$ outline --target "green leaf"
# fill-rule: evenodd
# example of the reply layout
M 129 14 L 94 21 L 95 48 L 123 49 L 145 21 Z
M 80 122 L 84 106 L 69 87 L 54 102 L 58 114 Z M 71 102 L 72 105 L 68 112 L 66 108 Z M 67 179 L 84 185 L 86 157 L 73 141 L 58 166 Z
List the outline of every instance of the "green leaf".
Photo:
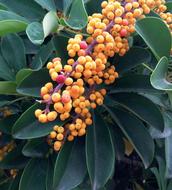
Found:
M 142 120 L 146 122 L 148 124 L 162 131 L 164 130 L 164 122 L 163 117 L 161 113 L 159 108 L 151 101 L 143 96 L 133 93 L 116 93 L 109 96 L 118 104 L 128 111 L 132 113 Z
M 52 40 L 45 45 L 42 45 L 42 46 L 39 51 L 35 56 L 31 64 L 31 68 L 34 70 L 38 70 L 42 68 L 53 53 L 55 50 L 53 38 Z
M 24 170 L 22 175 L 21 178 L 19 186 L 19 190 L 30 190 L 32 187 L 32 190 L 44 190 L 45 188 L 46 171 L 47 167 L 47 160 L 43 159 L 32 159 L 27 165 Z
M 164 22 L 161 19 L 153 17 L 146 17 L 148 18 L 141 19 L 136 22 L 136 26 L 135 27 L 137 32 L 144 40 L 148 46 L 152 51 L 156 57 L 157 58 L 159 59 L 164 56 L 170 57 L 171 43 L 171 34 L 168 28 Z M 161 31 L 161 35 L 158 35 L 160 34 L 156 31 Z
M 80 30 L 85 27 L 88 21 L 88 16 L 86 11 L 85 8 L 83 0 L 74 0 L 72 4 L 72 5 L 69 15 L 68 19 L 66 20 L 65 21 L 66 24 L 73 29 Z
M 40 123 L 35 116 L 34 113 L 36 109 L 40 109 L 44 107 L 38 104 L 34 104 L 34 105 L 25 111 L 16 122 L 13 127 L 13 128 L 12 132 L 14 137 L 18 139 L 31 139 L 45 136 L 49 134 L 52 130 L 54 125 L 60 124 L 58 125 L 62 125 L 66 122 L 62 122 L 59 120 L 58 119 L 52 122 L 49 122 L 45 124 Z
M 167 7 L 167 11 L 172 11 L 172 2 L 168 2 L 165 4 Z
M 85 151 L 84 144 L 77 140 L 74 142 L 66 142 L 65 144 L 59 153 L 55 164 L 53 183 L 54 185 L 54 190 L 69 190 L 76 187 L 83 181 L 86 174 L 86 168 L 85 155 Z M 76 167 L 77 165 L 77 169 Z
M 0 67 L 0 74 L 1 72 L 0 78 L 2 78 L 2 79 L 10 81 L 11 79 L 11 81 L 15 80 L 15 71 L 14 73 L 13 68 L 12 70 L 2 56 L 1 52 L 0 54 L 0 64 L 1 62 Z
M 0 94 L 5 95 L 18 95 L 18 93 L 16 91 L 16 87 L 17 87 L 15 82 L 9 81 L 0 81 Z
M 0 120 L 0 131 L 6 134 L 11 134 L 12 127 L 16 120 L 17 120 L 18 116 L 19 115 L 12 115 L 10 116 L 9 116 Z
M 2 10 L 0 10 L 0 36 L 7 35 L 9 33 L 14 33 L 24 31 L 27 26 L 28 22 L 26 19 L 14 13 L 8 11 Z
M 42 24 L 38 22 L 33 22 L 29 24 L 26 29 L 26 33 L 31 42 L 37 45 L 39 45 L 43 43 L 44 39 L 44 33 Z
M 63 0 L 62 5 L 63 3 L 63 12 L 65 16 L 66 16 L 69 10 L 69 9 L 71 6 L 73 0 Z
M 156 67 L 152 73 L 150 80 L 153 87 L 159 90 L 172 91 L 172 84 L 166 80 L 166 75 L 168 70 L 168 66 L 169 62 L 167 58 L 166 57 L 162 57 L 159 61 Z
M 43 0 L 33 0 L 36 2 L 44 8 L 48 10 L 49 11 L 54 10 L 52 11 L 56 11 L 56 6 L 54 0 L 45 0 L 47 1 Z
M 51 11 L 49 12 L 45 15 L 45 16 L 43 20 L 43 24 L 42 22 L 43 26 L 44 38 L 46 37 L 51 33 L 56 31 L 58 27 L 59 24 L 58 21 L 59 20 L 57 15 L 56 12 Z
M 40 97 L 40 91 L 41 87 L 45 85 L 45 83 L 50 82 L 48 81 L 52 81 L 51 80 L 48 73 L 47 69 L 43 69 L 38 71 L 33 71 L 30 75 L 25 78 L 18 84 L 17 88 L 17 92 L 24 95 L 32 96 L 36 97 Z M 33 83 L 29 82 L 31 81 L 35 81 Z
M 116 84 L 115 85 L 111 85 L 107 88 L 110 89 L 110 93 L 127 92 L 137 92 L 141 93 L 141 92 L 145 93 L 146 92 L 157 92 L 155 93 L 159 92 L 153 88 L 150 83 L 150 77 L 147 75 L 135 75 L 131 74 L 133 75 L 127 75 L 116 80 Z
M 19 184 L 21 176 L 21 172 L 18 172 L 17 175 L 13 180 L 8 189 L 9 190 L 18 190 L 19 186 Z
M 88 12 L 89 15 L 91 15 L 95 13 L 96 12 L 101 12 L 102 11 L 101 6 L 101 2 L 103 2 L 103 0 L 93 1 L 92 0 L 88 1 L 88 3 L 86 4 L 86 8 Z
M 151 57 L 151 56 L 148 50 L 145 49 L 141 47 L 132 47 L 125 55 L 121 57 L 122 56 L 118 56 L 114 61 L 114 63 L 118 63 L 120 64 L 116 64 L 116 69 L 120 74 L 124 73 L 137 66 L 143 63 L 146 63 L 150 61 Z
M 1 48 L 2 54 L 8 65 L 11 69 L 14 69 L 14 71 L 16 74 L 19 70 L 27 67 L 26 63 L 25 50 L 24 44 L 21 38 L 16 34 L 10 34 L 2 38 Z M 9 53 L 10 51 L 10 55 L 9 57 Z
M 53 158 L 55 158 L 50 156 L 48 160 L 48 165 L 46 179 L 46 190 L 53 190 L 53 182 L 54 168 L 55 163 Z
M 104 186 L 107 182 L 111 176 L 114 169 L 115 158 L 115 154 L 111 139 L 110 133 L 108 128 L 104 120 L 103 120 L 101 115 L 96 111 L 95 111 L 93 115 L 93 125 L 88 128 L 86 139 L 86 158 L 88 171 L 92 185 L 92 189 L 98 189 Z
M 33 140 L 29 140 L 25 145 L 23 148 L 22 152 L 23 154 L 24 155 L 28 157 L 34 157 L 32 158 L 37 157 L 45 157 L 45 156 L 49 149 L 49 147 L 46 141 L 46 139 L 31 139 Z
M 15 149 L 8 153 L 5 157 L 0 163 L 0 168 L 3 169 L 22 169 L 26 164 L 28 160 L 27 158 L 23 156 L 21 152 L 22 148 L 23 145 L 21 144 L 22 145 L 18 145 Z
M 149 133 L 145 127 L 142 122 L 135 117 L 124 111 L 117 109 L 113 108 L 109 108 L 105 107 L 110 114 L 115 123 L 117 124 L 128 139 L 135 149 L 138 154 L 142 160 L 144 164 L 145 168 L 147 168 L 151 163 L 153 159 L 154 153 L 154 143 Z
M 18 72 L 16 75 L 16 83 L 18 84 L 25 78 L 32 73 L 32 70 L 30 69 L 22 69 L 19 71 Z
M 21 0 L 23 1 L 19 0 L 7 0 L 9 1 L 4 0 L 0 0 L 0 4 L 1 2 L 3 6 L 4 4 L 8 9 L 9 10 L 22 16 L 32 21 L 34 21 L 38 20 L 44 16 L 45 12 L 45 10 L 43 10 L 41 6 L 40 6 L 35 2 L 33 1 L 35 0 Z
M 168 178 L 172 178 L 172 165 L 171 161 L 172 151 L 172 134 L 170 135 L 169 136 L 165 138 L 165 152 L 166 168 L 166 177 Z M 164 115 L 166 119 L 166 126 L 167 124 L 170 129 L 172 133 L 172 120 L 169 114 L 168 116 L 168 113 L 164 113 Z

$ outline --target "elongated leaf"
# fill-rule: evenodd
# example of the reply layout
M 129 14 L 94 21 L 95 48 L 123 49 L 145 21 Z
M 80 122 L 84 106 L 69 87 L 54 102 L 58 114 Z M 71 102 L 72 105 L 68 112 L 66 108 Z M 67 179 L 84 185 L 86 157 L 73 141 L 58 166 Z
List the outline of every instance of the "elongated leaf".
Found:
M 21 152 L 23 145 L 21 144 L 22 145 L 18 145 L 17 148 L 16 148 L 7 154 L 4 159 L 0 162 L 0 168 L 3 169 L 21 169 L 27 164 L 28 160 L 27 158 L 23 156 Z
M 41 105 L 37 104 L 34 105 L 24 112 L 16 122 L 13 127 L 13 128 L 12 132 L 14 137 L 18 139 L 31 139 L 45 136 L 49 134 L 52 130 L 54 125 L 63 125 L 64 122 L 59 121 L 58 119 L 53 122 L 49 122 L 45 124 L 43 124 L 39 122 L 38 121 L 34 114 L 35 110 L 41 108 Z
M 116 65 L 116 69 L 119 73 L 120 74 L 124 73 L 137 66 L 143 63 L 146 63 L 150 61 L 151 57 L 151 56 L 148 50 L 145 49 L 140 47 L 132 47 L 125 55 L 121 57 L 122 56 L 120 56 L 113 61 L 116 63 L 120 63 Z
M 2 54 L 8 65 L 12 70 L 13 68 L 16 74 L 20 69 L 25 68 L 26 68 L 26 64 L 25 49 L 24 44 L 21 38 L 16 34 L 10 34 L 2 38 L 1 48 Z M 10 51 L 10 55 L 9 57 L 9 53 Z
M 86 167 L 85 156 L 84 147 L 82 143 L 78 141 L 73 142 L 75 143 L 68 142 L 70 143 L 65 143 L 64 147 L 63 147 L 58 156 L 55 164 L 54 177 L 54 189 L 57 190 L 69 190 L 76 187 L 77 186 L 83 181 L 86 174 Z M 76 168 L 77 165 L 77 170 Z
M 47 1 L 43 0 L 33 0 L 36 2 L 44 8 L 50 11 L 52 10 L 55 11 L 56 10 L 56 6 L 54 0 L 45 0 Z
M 27 26 L 28 22 L 26 19 L 14 13 L 8 11 L 2 10 L 0 10 L 0 26 L 1 24 L 0 31 L 0 36 L 6 35 L 6 34 L 10 33 L 14 33 L 24 31 Z
M 71 11 L 70 9 L 69 17 L 65 22 L 68 26 L 74 29 L 79 30 L 85 27 L 87 23 L 88 19 L 88 16 L 86 11 L 85 8 L 83 0 L 74 0 L 72 4 Z
M 43 26 L 44 38 L 46 37 L 51 33 L 56 31 L 59 24 L 58 22 L 58 18 L 56 12 L 51 11 L 49 12 L 45 15 L 45 16 L 43 20 L 43 24 L 42 22 Z
M 48 81 L 52 81 L 51 80 L 49 76 L 47 69 L 43 69 L 39 71 L 35 71 L 30 74 L 30 75 L 25 78 L 18 84 L 17 88 L 17 92 L 21 94 L 27 95 L 29 96 L 40 97 L 40 91 L 41 87 L 45 85 Z M 31 83 L 30 81 L 35 81 Z
M 25 145 L 23 148 L 22 152 L 25 156 L 30 157 L 45 157 L 45 156 L 48 151 L 49 147 L 45 139 L 31 139 L 33 140 L 29 140 Z
M 52 157 L 49 157 L 48 161 L 48 165 L 46 179 L 46 190 L 53 190 L 53 180 L 54 170 L 55 166 L 54 168 L 55 163 L 53 158 L 52 160 Z
M 15 71 L 14 73 L 13 68 L 12 70 L 2 56 L 1 52 L 0 54 L 0 74 L 1 72 L 0 78 L 4 79 L 5 80 L 9 80 L 10 81 L 15 80 Z
M 157 58 L 159 59 L 164 56 L 165 56 L 169 57 L 170 53 L 171 45 L 171 35 L 169 30 L 165 23 L 160 19 L 158 18 L 152 17 L 148 17 L 143 19 L 138 20 L 135 27 L 137 32 L 144 40 L 148 46 L 152 51 Z M 158 32 L 153 32 L 156 31 L 161 31 L 161 35 L 160 36 Z
M 7 95 L 17 95 L 18 93 L 16 91 L 16 83 L 15 82 L 7 81 L 0 81 L 0 94 Z
M 25 78 L 32 73 L 32 70 L 30 69 L 21 69 L 16 75 L 16 83 L 18 84 Z
M 92 185 L 92 189 L 99 189 L 104 186 L 109 179 L 112 174 L 114 167 L 115 158 L 114 157 L 115 154 L 110 135 L 108 128 L 106 124 L 99 113 L 95 110 L 93 117 L 94 124 L 88 128 L 87 136 L 86 137 L 86 155 L 87 165 L 88 171 Z
M 110 93 L 127 92 L 143 92 L 144 94 L 145 90 L 147 92 L 157 92 L 155 93 L 159 92 L 153 88 L 150 83 L 150 77 L 147 75 L 127 75 L 123 77 L 116 80 L 116 85 L 111 86 L 107 87 L 110 89 Z
M 162 57 L 159 61 L 151 76 L 151 79 L 150 80 L 153 87 L 160 90 L 172 91 L 172 84 L 166 80 L 166 76 L 168 69 L 168 63 L 169 63 L 167 58 L 166 57 Z
M 33 22 L 29 24 L 26 29 L 26 33 L 31 42 L 37 45 L 39 45 L 43 43 L 44 39 L 44 33 L 42 24 L 38 22 Z
M 112 118 L 117 124 L 123 132 L 130 142 L 134 147 L 136 151 L 142 160 L 144 164 L 145 168 L 147 168 L 151 163 L 153 159 L 154 153 L 154 143 L 149 133 L 145 127 L 142 122 L 135 117 L 124 111 L 117 109 L 111 108 L 107 108 L 106 106 L 107 111 L 111 114 Z
M 19 186 L 19 184 L 21 176 L 21 172 L 18 172 L 17 176 L 14 178 L 8 189 L 9 190 L 18 190 Z
M 163 117 L 161 113 L 159 108 L 152 102 L 148 99 L 140 95 L 133 93 L 115 93 L 117 94 L 112 94 L 110 97 L 118 104 L 127 110 L 131 112 L 144 121 L 155 128 L 159 129 L 161 131 L 165 130 L 164 129 L 164 122 Z M 146 110 L 145 108 L 146 106 Z
M 23 1 L 19 0 L 7 0 L 9 1 L 4 0 L 0 0 L 0 4 L 1 3 L 9 9 L 7 10 L 9 10 L 18 14 L 32 21 L 38 20 L 44 16 L 45 12 L 45 10 L 43 10 L 41 6 L 40 6 L 35 2 L 33 1 L 35 0 L 21 0 Z
M 21 178 L 19 186 L 19 190 L 30 190 L 31 186 L 33 190 L 44 190 L 45 188 L 46 171 L 47 167 L 47 160 L 43 159 L 32 159 L 25 168 Z

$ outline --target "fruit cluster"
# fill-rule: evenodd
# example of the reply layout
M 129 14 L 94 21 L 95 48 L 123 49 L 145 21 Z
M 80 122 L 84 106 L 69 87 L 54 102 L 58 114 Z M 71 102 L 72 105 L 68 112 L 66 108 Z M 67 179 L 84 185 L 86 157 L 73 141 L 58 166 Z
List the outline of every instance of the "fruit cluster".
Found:
M 114 83 L 116 78 L 118 77 L 118 73 L 115 71 L 115 67 L 108 62 L 108 58 L 118 54 L 122 57 L 129 49 L 128 37 L 135 31 L 134 25 L 137 19 L 143 18 L 145 14 L 149 14 L 151 9 L 155 9 L 160 12 L 164 11 L 164 2 L 160 0 L 127 0 L 123 1 L 110 0 L 102 2 L 102 13 L 96 13 L 88 17 L 88 24 L 86 30 L 89 35 L 85 40 L 82 35 L 78 34 L 73 38 L 69 39 L 67 49 L 69 57 L 67 64 L 63 66 L 61 62 L 61 58 L 55 58 L 47 64 L 47 68 L 49 71 L 50 76 L 53 82 L 48 82 L 45 86 L 41 88 L 41 95 L 42 99 L 41 102 L 46 104 L 45 110 L 41 110 L 39 109 L 35 111 L 35 115 L 41 123 L 51 122 L 58 118 L 62 121 L 66 121 L 66 124 L 62 126 L 55 125 L 52 132 L 50 133 L 48 142 L 54 146 L 54 150 L 58 151 L 66 140 L 71 141 L 76 137 L 85 135 L 87 126 L 92 125 L 91 109 L 95 109 L 98 105 L 102 105 L 106 94 L 106 89 L 95 90 L 97 86 L 103 84 L 108 85 Z

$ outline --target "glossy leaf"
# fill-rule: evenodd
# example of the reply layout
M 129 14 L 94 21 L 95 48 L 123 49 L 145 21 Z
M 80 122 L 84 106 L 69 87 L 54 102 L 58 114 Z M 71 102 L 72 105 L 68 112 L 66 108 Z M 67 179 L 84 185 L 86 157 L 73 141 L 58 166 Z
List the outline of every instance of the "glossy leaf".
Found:
M 85 8 L 83 0 L 74 0 L 72 4 L 71 10 L 70 11 L 69 16 L 67 20 L 65 20 L 65 23 L 70 27 L 74 29 L 79 30 L 85 27 L 87 23 L 88 19 L 88 16 L 86 11 Z
M 45 139 L 40 139 L 36 138 L 38 139 L 33 139 L 28 141 L 23 148 L 22 152 L 23 154 L 24 155 L 28 157 L 45 157 L 45 156 L 48 151 L 49 147 Z
M 164 130 L 164 122 L 163 117 L 161 113 L 159 108 L 152 102 L 148 99 L 140 95 L 133 93 L 116 93 L 109 96 L 118 104 L 128 111 L 132 113 L 144 121 L 148 124 L 162 131 Z
M 168 70 L 168 66 L 169 62 L 167 58 L 166 57 L 162 57 L 159 61 L 151 76 L 150 80 L 153 87 L 159 90 L 161 90 L 172 91 L 172 84 L 166 80 L 166 75 Z
M 135 117 L 124 111 L 117 109 L 112 108 L 108 108 L 106 107 L 107 110 L 110 114 L 115 123 L 118 125 L 128 139 L 135 149 L 138 154 L 142 160 L 144 164 L 145 168 L 147 168 L 151 163 L 153 159 L 154 153 L 154 143 L 149 133 L 145 127 L 142 122 Z
M 146 63 L 150 61 L 151 57 L 151 55 L 148 50 L 145 49 L 141 47 L 132 47 L 124 56 L 120 57 L 120 56 L 115 59 L 114 62 L 115 63 L 119 63 L 121 64 L 116 64 L 116 69 L 119 73 L 120 74 L 124 73 L 137 66 L 143 64 L 141 63 Z
M 78 141 L 73 142 L 75 143 L 69 142 L 67 144 L 67 141 L 59 153 L 55 164 L 53 183 L 54 185 L 54 190 L 69 190 L 76 187 L 77 186 L 83 181 L 86 174 L 86 167 L 85 156 L 84 147 L 82 143 Z M 76 167 L 77 165 L 77 169 Z
M 3 169 L 22 169 L 27 163 L 28 159 L 22 155 L 21 151 L 22 147 L 22 143 L 21 145 L 18 145 L 17 148 L 16 148 L 7 154 L 4 159 L 0 162 L 0 168 Z
M 19 188 L 19 190 L 30 190 L 31 186 L 32 188 L 32 190 L 44 190 L 45 188 L 46 171 L 47 167 L 47 160 L 45 159 L 32 159 L 27 165 L 25 168 L 21 177 Z
M 37 45 L 39 45 L 43 43 L 44 39 L 44 33 L 42 24 L 38 22 L 33 22 L 29 24 L 26 29 L 26 33 L 31 42 Z
M 47 1 L 43 0 L 33 0 L 36 2 L 44 8 L 50 11 L 52 10 L 55 11 L 56 10 L 56 6 L 54 0 L 45 0 Z
M 116 84 L 112 86 L 109 86 L 106 88 L 110 89 L 110 93 L 127 92 L 137 92 L 141 93 L 142 91 L 144 94 L 145 90 L 148 94 L 148 92 L 157 92 L 155 93 L 159 92 L 153 88 L 150 83 L 150 77 L 147 75 L 126 75 L 116 80 Z
M 17 88 L 17 92 L 21 94 L 27 95 L 29 96 L 40 97 L 40 91 L 41 87 L 45 85 L 45 83 L 49 82 L 50 81 L 52 80 L 50 78 L 48 72 L 46 69 L 43 69 L 39 71 L 35 71 L 30 74 L 30 75 L 25 78 L 18 84 Z M 31 83 L 30 81 L 35 81 Z
M 103 187 L 107 182 L 111 176 L 114 169 L 114 165 L 115 159 L 114 154 L 115 156 L 114 150 L 111 139 L 109 130 L 105 122 L 100 114 L 96 111 L 95 110 L 93 117 L 93 125 L 88 128 L 86 139 L 86 156 L 88 172 L 89 174 L 92 186 L 92 189 L 99 189 Z
M 4 0 L 0 0 L 0 4 L 1 3 L 9 9 L 7 10 L 9 10 L 18 14 L 28 19 L 29 20 L 34 21 L 38 20 L 44 16 L 45 12 L 45 10 L 43 10 L 41 6 L 40 6 L 35 2 L 33 1 L 35 0 L 21 0 L 23 1 L 19 0 L 7 0 L 9 1 Z
M 17 95 L 18 93 L 16 91 L 16 83 L 15 82 L 7 81 L 0 81 L 0 94 L 5 95 Z
M 15 123 L 13 127 L 13 128 L 12 132 L 14 137 L 18 139 L 31 139 L 45 136 L 49 134 L 52 130 L 54 125 L 58 125 L 56 124 L 62 125 L 65 123 L 63 122 L 58 120 L 58 119 L 52 122 L 49 122 L 45 124 L 40 123 L 35 116 L 34 113 L 36 109 L 42 108 L 42 106 L 38 104 L 35 104 L 23 113 L 20 117 Z
M 25 78 L 32 73 L 32 70 L 30 69 L 21 69 L 16 75 L 16 83 L 18 84 Z
M 146 18 L 138 20 L 135 27 L 137 32 L 144 40 L 148 46 L 152 51 L 157 58 L 159 59 L 164 56 L 165 56 L 169 57 L 171 48 L 171 35 L 169 30 L 165 23 L 160 19 L 159 18 L 151 17 L 146 17 Z M 161 31 L 161 35 L 159 35 L 159 33 L 154 31 Z
M 24 44 L 21 38 L 16 34 L 10 34 L 2 38 L 1 48 L 2 54 L 7 63 L 10 68 L 14 70 L 15 74 L 16 73 L 21 69 L 26 68 L 26 64 L 25 49 Z M 9 57 L 9 53 L 10 51 L 10 55 Z
M 46 37 L 51 33 L 56 31 L 59 24 L 58 22 L 58 18 L 56 12 L 51 11 L 47 13 L 44 18 L 42 24 L 43 26 L 44 38 Z
M 0 36 L 6 35 L 10 33 L 14 33 L 24 31 L 27 26 L 28 22 L 26 19 L 12 12 L 11 12 L 4 10 L 0 10 L 0 26 L 1 24 L 0 31 Z
M 46 179 L 46 190 L 53 190 L 53 182 L 54 168 L 55 163 L 53 158 L 55 158 L 50 156 L 49 155 L 48 164 L 47 172 Z

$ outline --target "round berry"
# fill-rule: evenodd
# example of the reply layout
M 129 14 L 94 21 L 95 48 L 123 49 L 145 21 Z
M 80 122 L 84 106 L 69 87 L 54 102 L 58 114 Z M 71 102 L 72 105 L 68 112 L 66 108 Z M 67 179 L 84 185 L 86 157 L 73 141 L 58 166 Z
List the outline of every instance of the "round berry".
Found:
M 87 49 L 88 46 L 86 41 L 81 41 L 80 44 L 80 48 L 83 49 Z
M 64 104 L 70 102 L 71 98 L 69 94 L 63 94 L 61 100 Z
M 60 84 L 65 82 L 66 77 L 63 75 L 58 75 L 56 79 L 56 83 L 57 82 Z
M 127 30 L 125 29 L 121 29 L 120 34 L 121 37 L 126 37 L 127 35 Z

